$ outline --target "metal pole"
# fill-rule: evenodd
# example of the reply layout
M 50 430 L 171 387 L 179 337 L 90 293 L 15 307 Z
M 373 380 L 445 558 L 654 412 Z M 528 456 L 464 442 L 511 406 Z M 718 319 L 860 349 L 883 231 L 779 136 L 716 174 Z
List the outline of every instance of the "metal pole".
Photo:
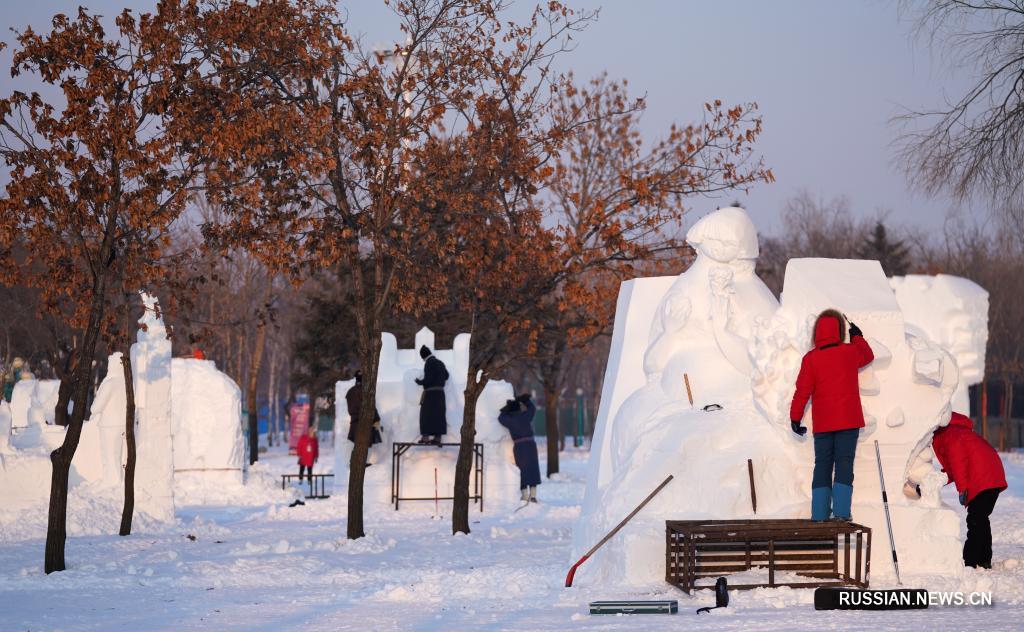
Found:
M 874 443 L 882 496 L 892 557 L 898 585 L 902 586 L 898 564 L 897 553 L 894 540 L 888 503 L 878 441 L 877 438 Z

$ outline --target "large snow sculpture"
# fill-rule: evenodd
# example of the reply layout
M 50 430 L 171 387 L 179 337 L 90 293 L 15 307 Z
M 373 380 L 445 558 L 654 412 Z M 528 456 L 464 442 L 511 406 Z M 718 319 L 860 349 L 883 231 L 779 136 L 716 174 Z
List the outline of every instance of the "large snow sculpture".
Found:
M 427 345 L 447 367 L 450 375 L 445 387 L 448 433 L 444 438 L 444 442 L 458 442 L 461 430 L 469 353 L 470 335 L 463 333 L 455 337 L 452 349 L 436 349 L 434 333 L 425 327 L 416 334 L 413 349 L 398 349 L 395 337 L 389 333 L 382 333 L 382 347 L 378 366 L 377 405 L 382 424 L 383 443 L 371 448 L 370 462 L 381 466 L 367 469 L 364 494 L 382 506 L 390 502 L 391 486 L 390 461 L 394 442 L 415 442 L 419 437 L 419 405 L 421 389 L 414 380 L 422 376 L 423 362 L 418 353 L 420 346 Z M 497 420 L 499 409 L 514 395 L 512 386 L 505 381 L 491 380 L 478 399 L 476 410 L 476 441 L 485 444 L 484 476 L 486 507 L 501 507 L 518 497 L 518 471 L 513 464 L 511 438 Z M 401 457 L 401 496 L 433 498 L 435 491 L 435 467 L 437 471 L 437 492 L 439 496 L 452 496 L 457 449 L 414 448 Z M 344 396 L 355 381 L 349 380 L 336 383 L 335 480 L 336 493 L 343 493 L 347 488 L 352 445 L 346 437 L 350 422 Z
M 953 410 L 966 415 L 970 414 L 968 387 L 980 383 L 984 377 L 986 348 L 988 335 L 988 292 L 972 281 L 958 276 L 939 274 L 934 276 L 914 275 L 891 278 L 890 282 L 909 330 L 933 340 L 953 355 L 959 368 L 959 383 L 954 394 Z
M 958 381 L 956 362 L 941 346 L 905 327 L 900 309 L 879 264 L 871 261 L 791 260 L 780 307 L 752 272 L 756 250 L 742 248 L 754 232 L 740 209 L 723 209 L 707 216 L 690 231 L 699 258 L 667 289 L 665 279 L 639 279 L 622 286 L 583 507 L 574 532 L 574 546 L 580 555 L 629 511 L 635 503 L 669 474 L 676 477 L 594 560 L 584 574 L 594 580 L 638 585 L 659 582 L 664 575 L 664 519 L 752 517 L 746 466 L 747 458 L 753 460 L 757 490 L 757 517 L 808 517 L 813 451 L 810 437 L 799 439 L 789 428 L 788 411 L 801 358 L 810 347 L 810 329 L 817 314 L 828 306 L 842 310 L 865 331 L 877 359 L 861 373 L 860 386 L 868 425 L 862 432 L 855 468 L 854 519 L 882 534 L 885 528 L 872 440 L 879 438 L 889 491 L 894 493 L 912 468 L 934 471 L 928 446 L 933 428 L 948 421 L 951 397 Z M 890 493 L 897 543 L 907 572 L 948 572 L 959 569 L 959 517 L 938 499 L 939 476 L 929 477 L 920 502 Z M 684 371 L 693 385 L 695 405 L 691 407 L 680 379 Z M 884 574 L 892 569 L 883 554 L 873 570 Z M 724 410 L 703 412 L 701 405 L 719 402 Z M 645 383 L 637 385 L 636 366 L 643 366 Z M 644 318 L 651 333 L 643 339 Z

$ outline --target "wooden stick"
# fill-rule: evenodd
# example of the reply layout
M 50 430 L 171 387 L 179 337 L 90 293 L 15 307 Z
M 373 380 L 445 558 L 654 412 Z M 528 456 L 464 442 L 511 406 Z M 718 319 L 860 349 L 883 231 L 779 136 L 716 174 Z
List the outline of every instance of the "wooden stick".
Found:
M 694 402 L 691 388 L 687 373 L 684 373 L 684 380 L 686 388 L 688 399 L 692 408 Z
M 753 512 L 756 516 L 756 493 L 755 489 L 752 459 L 747 460 L 751 499 Z
M 567 575 L 565 583 L 565 587 L 571 587 L 576 570 L 593 554 L 619 531 L 675 477 L 670 475 L 656 488 L 629 514 L 613 529 L 606 535 L 593 547 L 571 567 Z

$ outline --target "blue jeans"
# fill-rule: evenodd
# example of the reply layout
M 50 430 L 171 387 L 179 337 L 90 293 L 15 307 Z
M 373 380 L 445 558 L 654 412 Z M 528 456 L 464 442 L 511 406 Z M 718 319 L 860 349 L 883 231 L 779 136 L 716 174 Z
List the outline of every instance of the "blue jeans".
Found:
M 847 519 L 851 519 L 852 487 L 854 476 L 854 461 L 860 428 L 814 433 L 815 462 L 812 481 L 812 520 L 826 520 L 831 516 Z

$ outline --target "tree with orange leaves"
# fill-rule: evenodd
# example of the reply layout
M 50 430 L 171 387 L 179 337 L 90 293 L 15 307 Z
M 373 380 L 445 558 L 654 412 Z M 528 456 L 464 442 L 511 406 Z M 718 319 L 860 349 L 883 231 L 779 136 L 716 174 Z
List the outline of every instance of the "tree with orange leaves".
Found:
M 17 92 L 0 99 L 0 155 L 11 173 L 5 196 L 0 202 L 0 272 L 4 282 L 40 289 L 42 310 L 64 320 L 83 341 L 75 349 L 55 415 L 68 426 L 63 443 L 50 455 L 53 466 L 45 557 L 45 572 L 63 571 L 69 469 L 80 438 L 93 372 L 93 360 L 101 347 L 120 348 L 127 344 L 126 328 L 139 290 L 175 278 L 176 259 L 167 254 L 169 226 L 184 212 L 201 157 L 183 152 L 181 142 L 190 126 L 183 98 L 202 62 L 188 51 L 185 38 L 178 30 L 179 6 L 168 1 L 154 14 L 135 16 L 127 10 L 115 18 L 116 32 L 107 33 L 100 18 L 80 8 L 76 16 L 56 15 L 51 33 L 41 35 L 30 29 L 18 33 L 11 74 L 28 75 L 60 91 L 60 98 L 49 101 L 38 93 Z M 130 530 L 130 498 L 126 492 L 126 520 L 121 523 Z
M 210 127 L 236 129 L 246 141 L 210 148 L 215 158 L 205 176 L 206 195 L 226 213 L 226 221 L 206 226 L 205 235 L 214 244 L 245 247 L 273 269 L 300 275 L 304 269 L 343 269 L 350 279 L 352 315 L 364 384 L 361 417 L 373 416 L 382 327 L 391 312 L 419 312 L 445 302 L 444 242 L 425 239 L 435 218 L 423 210 L 410 165 L 434 163 L 430 155 L 457 131 L 450 130 L 446 119 L 475 108 L 483 75 L 497 69 L 491 54 L 511 26 L 498 20 L 506 4 L 503 0 L 411 0 L 390 4 L 407 40 L 385 51 L 368 50 L 350 36 L 334 3 L 326 0 L 270 0 L 259 3 L 227 0 L 207 3 L 218 9 L 196 19 L 199 42 L 221 81 L 210 95 Z M 371 425 L 363 424 L 357 428 L 349 472 L 347 537 L 363 537 L 363 485 Z M 449 200 L 441 199 L 430 203 L 443 206 Z

